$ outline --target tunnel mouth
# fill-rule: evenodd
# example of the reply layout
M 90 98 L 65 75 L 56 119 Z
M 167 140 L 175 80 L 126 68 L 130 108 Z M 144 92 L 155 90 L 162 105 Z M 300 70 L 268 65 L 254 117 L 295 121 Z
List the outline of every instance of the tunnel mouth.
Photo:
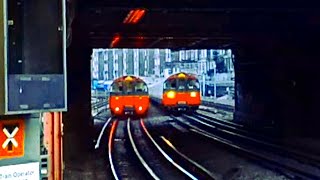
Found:
M 109 48 L 105 49 L 101 48 L 99 49 L 93 49 L 91 64 L 91 84 L 92 110 L 95 114 L 99 114 L 99 111 L 111 111 L 113 115 L 119 113 L 123 110 L 119 105 L 118 112 L 115 112 L 115 106 L 111 107 L 109 103 L 125 101 L 123 95 L 118 94 L 114 101 L 109 96 L 113 96 L 114 84 L 114 80 L 127 76 L 139 77 L 145 81 L 147 94 L 152 102 L 164 97 L 161 93 L 165 94 L 167 90 L 164 86 L 169 83 L 177 82 L 179 87 L 172 89 L 177 95 L 178 100 L 172 99 L 172 104 L 165 105 L 168 110 L 181 111 L 185 112 L 190 111 L 194 112 L 198 111 L 216 114 L 216 118 L 222 120 L 233 121 L 233 115 L 235 107 L 235 85 L 234 60 L 234 56 L 231 49 L 181 49 L 137 48 Z M 176 74 L 179 79 L 172 81 L 166 81 L 166 79 L 174 76 Z M 157 86 L 158 92 L 152 92 L 152 86 Z M 182 72 L 193 77 L 180 76 Z M 99 106 L 99 103 L 106 106 L 104 109 Z M 132 111 L 139 112 L 139 108 Z M 178 102 L 185 102 L 183 105 Z M 125 107 L 127 104 L 120 104 Z M 131 99 L 127 102 L 131 101 L 135 101 Z
M 252 10 L 247 8 L 224 8 L 219 7 L 213 3 L 204 10 L 198 7 L 188 7 L 193 3 L 202 4 L 197 1 L 192 1 L 184 7 L 180 7 L 178 2 L 169 4 L 161 3 L 151 7 L 143 6 L 143 1 L 139 4 L 129 5 L 112 1 L 105 3 L 95 1 L 90 8 L 81 8 L 78 16 L 74 21 L 79 26 L 73 27 L 73 41 L 71 46 L 76 47 L 75 54 L 84 49 L 92 51 L 91 60 L 91 88 L 87 80 L 86 89 L 87 95 L 91 89 L 91 108 L 94 124 L 100 124 L 94 128 L 101 128 L 108 118 L 126 121 L 128 117 L 117 117 L 110 110 L 110 96 L 108 89 L 115 78 L 128 74 L 140 76 L 151 79 L 148 87 L 159 79 L 169 75 L 183 71 L 202 69 L 202 59 L 197 64 L 197 69 L 192 64 L 191 55 L 196 49 L 199 53 L 197 58 L 201 59 L 202 51 L 206 50 L 206 57 L 210 60 L 210 50 L 217 51 L 218 57 L 223 53 L 222 58 L 213 59 L 216 65 L 216 69 L 208 67 L 205 75 L 210 76 L 218 76 L 223 80 L 223 72 L 218 69 L 225 69 L 226 58 L 231 58 L 232 72 L 228 71 L 232 85 L 222 88 L 205 77 L 200 70 L 199 77 L 199 84 L 200 94 L 202 98 L 225 100 L 231 100 L 232 106 L 220 105 L 215 107 L 211 102 L 202 103 L 195 111 L 203 115 L 196 116 L 183 108 L 179 113 L 172 116 L 168 109 L 157 108 L 162 99 L 151 98 L 149 110 L 143 117 L 148 121 L 164 121 L 167 126 L 172 126 L 185 134 L 187 130 L 176 120 L 184 117 L 186 121 L 194 122 L 195 118 L 202 121 L 209 120 L 212 115 L 217 119 L 227 120 L 232 123 L 243 125 L 251 133 L 256 133 L 279 139 L 289 131 L 294 133 L 305 127 L 310 126 L 310 132 L 315 133 L 315 124 L 320 124 L 311 118 L 318 119 L 315 106 L 311 107 L 311 103 L 319 99 L 313 82 L 306 78 L 314 79 L 317 70 L 316 66 L 311 65 L 317 57 L 315 45 L 320 36 L 314 31 L 318 29 L 317 16 L 311 18 L 312 14 L 319 14 L 313 10 L 304 14 L 307 10 L 274 8 L 270 9 L 256 8 Z M 135 23 L 128 23 L 128 14 L 134 9 L 143 8 L 147 9 Z M 289 147 L 297 141 L 289 138 L 285 144 Z M 76 67 L 73 72 L 79 72 L 89 66 L 88 60 L 80 71 Z M 152 53 L 151 58 L 142 58 L 145 54 Z M 238 172 L 232 173 L 232 167 L 230 173 L 225 176 L 235 176 Z M 182 106 L 189 105 L 184 100 L 180 100 Z M 168 130 L 160 124 L 156 129 Z M 136 68 L 146 66 L 147 70 Z M 302 144 L 312 146 L 308 141 Z M 171 59 L 167 61 L 167 53 Z M 74 62 L 80 62 L 76 57 Z M 203 106 L 211 108 L 204 110 Z M 135 120 L 141 117 L 131 117 Z M 173 62 L 174 57 L 179 61 Z M 194 99 L 198 95 L 192 95 Z

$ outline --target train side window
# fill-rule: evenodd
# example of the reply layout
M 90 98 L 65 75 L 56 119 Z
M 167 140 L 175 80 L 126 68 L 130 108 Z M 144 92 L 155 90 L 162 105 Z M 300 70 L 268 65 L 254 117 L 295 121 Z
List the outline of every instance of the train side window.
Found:
M 148 92 L 148 87 L 145 83 L 143 86 L 143 92 Z
M 195 85 L 197 89 L 200 89 L 200 84 L 197 80 L 195 84 Z

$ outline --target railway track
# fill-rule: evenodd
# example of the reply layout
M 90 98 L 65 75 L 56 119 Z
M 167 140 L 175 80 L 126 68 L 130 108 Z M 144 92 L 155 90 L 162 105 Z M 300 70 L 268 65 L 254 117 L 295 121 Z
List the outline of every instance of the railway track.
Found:
M 131 157 L 131 154 L 128 148 L 128 143 L 125 138 L 126 134 L 123 132 L 121 132 L 121 130 L 125 130 L 125 122 L 116 120 L 113 120 L 109 136 L 108 147 L 108 155 L 111 169 L 113 176 L 116 180 L 123 179 L 147 179 L 144 174 L 144 173 L 138 163 L 140 163 L 138 161 Z
M 308 163 L 319 168 L 320 168 L 320 157 L 305 153 L 301 151 L 289 148 L 281 144 L 281 142 L 276 139 L 268 137 L 257 132 L 253 132 L 249 129 L 247 129 L 243 126 L 236 123 L 220 120 L 213 118 L 209 116 L 197 113 L 193 115 L 193 117 L 189 116 L 185 116 L 185 117 L 198 123 L 210 129 L 214 128 L 214 131 L 223 131 L 224 134 L 229 134 L 229 135 L 255 145 L 259 145 L 259 147 L 266 148 L 279 153 L 284 156 L 290 157 L 298 160 L 304 163 Z
M 227 120 L 222 117 L 217 117 L 217 115 L 215 114 L 225 115 L 225 113 L 206 109 L 200 109 L 195 113 L 198 117 L 199 116 L 219 122 L 227 125 L 246 130 L 251 130 L 249 131 L 261 134 L 261 132 L 264 134 L 269 136 L 270 137 L 276 137 L 278 136 L 274 133 L 275 127 L 271 127 L 269 125 L 267 129 L 263 126 L 257 126 L 253 128 L 251 124 L 240 122 L 233 122 L 229 121 L 232 120 L 234 118 Z M 209 114 L 211 115 L 208 115 Z M 273 129 L 270 129 L 271 128 Z
M 206 101 L 204 100 L 200 103 L 203 105 L 216 108 L 219 109 L 229 112 L 233 112 L 234 110 L 234 106 L 229 105 L 225 104 L 210 102 L 212 101 Z
M 136 120 L 131 120 L 130 118 L 125 121 L 121 121 L 115 120 L 113 121 L 109 136 L 108 149 L 108 155 L 111 167 L 111 170 L 115 179 L 122 179 L 126 178 L 133 179 L 209 179 L 214 179 L 209 172 L 178 151 L 165 137 L 156 138 L 151 135 L 144 123 L 144 119 Z M 169 148 L 173 149 L 175 155 L 170 155 L 165 151 Z M 164 143 L 157 143 L 161 140 Z
M 319 164 L 313 159 L 307 157 L 302 154 L 298 154 L 291 152 L 285 152 L 274 144 L 265 142 L 260 140 L 260 141 L 252 137 L 244 135 L 238 132 L 231 131 L 237 128 L 227 128 L 209 121 L 202 119 L 197 116 L 190 116 L 184 115 L 180 117 L 171 116 L 171 118 L 194 133 L 201 136 L 208 138 L 224 145 L 235 150 L 245 156 L 252 159 L 257 160 L 264 165 L 272 169 L 279 170 L 285 175 L 290 178 L 313 179 L 320 179 L 320 170 L 318 166 L 315 165 Z
M 108 105 L 108 101 L 107 103 L 106 99 L 100 99 L 97 101 L 91 102 L 91 112 L 92 110 L 91 114 L 93 118 L 94 118 L 98 117 L 99 119 L 99 115 L 103 112 L 106 111 Z

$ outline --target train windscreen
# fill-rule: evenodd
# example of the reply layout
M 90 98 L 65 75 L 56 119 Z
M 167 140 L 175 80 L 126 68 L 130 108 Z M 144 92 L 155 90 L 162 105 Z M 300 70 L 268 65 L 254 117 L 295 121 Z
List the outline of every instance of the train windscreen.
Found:
M 192 90 L 200 90 L 200 84 L 198 80 L 189 80 L 187 83 L 187 89 Z
M 175 90 L 179 91 L 190 90 L 200 90 L 200 84 L 198 80 L 192 79 L 168 79 L 164 84 L 164 90 Z
M 128 81 L 130 82 L 125 81 L 123 82 L 115 82 L 111 85 L 110 92 L 111 95 L 119 95 L 140 94 L 148 94 L 148 88 L 146 83 L 142 82 Z
M 146 83 L 142 82 L 137 82 L 135 88 L 135 92 L 141 92 L 148 93 L 148 88 Z
M 163 89 L 166 90 L 175 90 L 176 88 L 176 80 L 174 79 L 171 79 L 167 80 L 164 84 L 164 85 Z

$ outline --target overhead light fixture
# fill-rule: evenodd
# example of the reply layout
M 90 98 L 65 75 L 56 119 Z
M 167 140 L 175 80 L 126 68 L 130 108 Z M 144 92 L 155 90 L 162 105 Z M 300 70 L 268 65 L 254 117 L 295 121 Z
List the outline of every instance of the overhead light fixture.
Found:
M 138 40 L 142 40 L 146 38 L 142 36 L 138 36 L 137 38 Z
M 120 35 L 115 35 L 110 45 L 111 48 L 115 46 L 120 40 Z
M 123 22 L 125 24 L 135 24 L 137 23 L 141 20 L 144 15 L 146 11 L 145 9 L 133 9 L 135 10 L 131 10 L 126 17 Z

